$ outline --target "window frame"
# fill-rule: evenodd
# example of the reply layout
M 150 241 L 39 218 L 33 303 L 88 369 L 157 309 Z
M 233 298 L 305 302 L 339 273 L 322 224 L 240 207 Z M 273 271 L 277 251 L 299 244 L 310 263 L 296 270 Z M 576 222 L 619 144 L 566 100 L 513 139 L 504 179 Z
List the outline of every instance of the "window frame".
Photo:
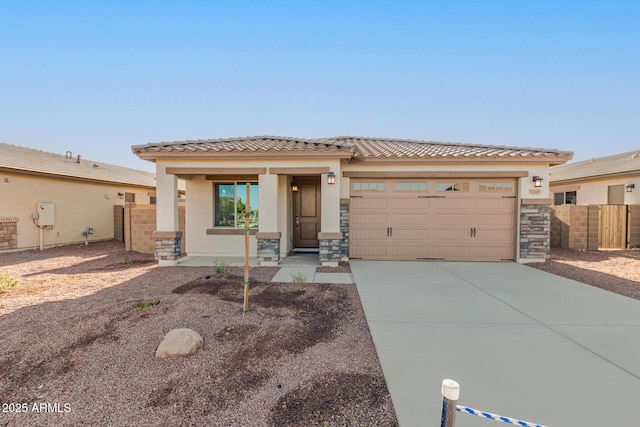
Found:
M 244 217 L 240 221 L 238 217 L 238 186 L 250 183 L 252 190 L 254 186 L 259 189 L 259 182 L 256 180 L 236 180 L 231 179 L 229 180 L 218 180 L 214 181 L 212 190 L 213 194 L 213 226 L 215 229 L 228 230 L 236 230 L 244 228 Z M 234 214 L 233 225 L 219 225 L 218 215 L 219 197 L 219 192 L 217 189 L 219 185 L 233 185 L 233 212 Z M 255 225 L 248 227 L 252 230 L 257 230 L 259 227 L 259 201 L 254 204 L 253 202 L 254 198 L 250 198 L 252 202 L 250 206 L 252 212 L 254 210 L 258 213 Z

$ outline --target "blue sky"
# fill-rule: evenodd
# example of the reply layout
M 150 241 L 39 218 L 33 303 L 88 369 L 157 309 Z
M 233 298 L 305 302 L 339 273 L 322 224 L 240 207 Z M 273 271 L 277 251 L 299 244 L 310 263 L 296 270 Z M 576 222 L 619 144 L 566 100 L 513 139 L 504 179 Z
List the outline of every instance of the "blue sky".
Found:
M 257 135 L 279 135 L 308 138 L 347 135 L 404 138 L 465 143 L 556 148 L 575 152 L 576 161 L 640 148 L 640 1 L 514 1 L 271 1 L 142 2 L 0 1 L 0 141 L 60 153 L 70 150 L 84 158 L 152 171 L 154 166 L 131 155 L 130 145 L 152 142 Z

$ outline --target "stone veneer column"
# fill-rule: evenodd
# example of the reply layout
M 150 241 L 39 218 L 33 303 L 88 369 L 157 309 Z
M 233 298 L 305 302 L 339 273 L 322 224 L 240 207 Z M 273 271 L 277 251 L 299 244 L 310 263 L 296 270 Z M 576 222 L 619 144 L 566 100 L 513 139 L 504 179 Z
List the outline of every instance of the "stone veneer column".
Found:
M 4 217 L 0 219 L 0 250 L 11 249 L 15 249 L 18 247 L 17 242 L 17 227 L 18 217 Z
M 547 203 L 536 203 L 529 200 L 523 200 L 520 211 L 520 258 L 523 262 L 547 259 L 550 253 L 551 206 Z
M 340 230 L 342 234 L 341 249 L 340 254 L 342 260 L 347 261 L 349 256 L 349 232 L 350 210 L 350 199 L 341 199 L 340 204 Z
M 257 240 L 257 255 L 260 261 L 260 265 L 267 266 L 277 266 L 280 260 L 280 248 L 281 232 L 258 232 L 255 236 Z
M 159 261 L 159 266 L 169 266 L 176 265 L 176 261 L 182 256 L 181 249 L 182 231 L 156 231 L 151 235 L 155 241 L 155 259 Z
M 330 233 L 321 233 L 318 234 L 319 240 L 319 257 L 323 266 L 338 266 L 341 259 L 342 246 L 343 236 L 341 232 Z

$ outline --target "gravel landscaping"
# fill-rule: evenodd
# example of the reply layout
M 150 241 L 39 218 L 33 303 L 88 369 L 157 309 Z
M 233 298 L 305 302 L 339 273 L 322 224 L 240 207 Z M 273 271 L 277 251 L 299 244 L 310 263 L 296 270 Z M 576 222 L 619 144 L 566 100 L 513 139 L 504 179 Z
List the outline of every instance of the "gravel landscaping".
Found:
M 571 249 L 564 249 L 554 248 L 551 252 L 551 258 L 543 263 L 528 264 L 529 266 L 613 292 L 640 300 L 640 249 L 603 251 L 582 251 Z
M 0 274 L 7 272 L 19 282 L 15 288 L 0 290 L 0 394 L 3 406 L 0 425 L 91 425 L 95 426 L 134 425 L 291 426 L 397 426 L 397 422 L 355 286 L 326 284 L 303 286 L 270 283 L 278 267 L 252 267 L 250 281 L 250 313 L 242 316 L 242 269 L 232 266 L 227 277 L 216 276 L 214 266 L 157 268 L 152 256 L 124 251 L 124 246 L 114 241 L 33 251 L 0 254 Z M 155 359 L 155 350 L 167 332 L 175 328 L 192 328 L 204 338 L 204 347 L 189 358 Z
M 158 268 L 150 255 L 128 252 L 118 242 L 102 242 L 49 249 L 0 254 L 0 277 L 7 272 L 18 284 L 0 291 L 0 393 L 3 412 L 0 417 L 0 426 L 150 425 L 275 426 L 397 426 L 397 422 L 355 286 L 327 284 L 305 286 L 269 283 L 279 267 L 252 267 L 250 279 L 250 313 L 242 315 L 242 268 L 234 267 L 217 275 L 215 266 Z M 590 252 L 553 248 L 551 259 L 532 267 L 640 300 L 640 250 Z M 204 348 L 189 358 L 157 359 L 154 352 L 167 332 L 175 328 L 192 328 L 204 338 Z M 348 262 L 337 267 L 317 269 L 327 272 L 350 272 Z

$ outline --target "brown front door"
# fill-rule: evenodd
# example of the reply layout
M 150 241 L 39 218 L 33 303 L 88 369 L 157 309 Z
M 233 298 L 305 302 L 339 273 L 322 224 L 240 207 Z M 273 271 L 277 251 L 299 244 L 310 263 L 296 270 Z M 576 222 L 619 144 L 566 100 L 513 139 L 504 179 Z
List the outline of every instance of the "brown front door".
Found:
M 298 185 L 298 191 L 294 193 L 294 244 L 295 248 L 319 248 L 318 234 L 320 226 L 320 213 L 321 209 L 320 188 L 320 181 L 319 177 L 297 177 L 292 181 Z

